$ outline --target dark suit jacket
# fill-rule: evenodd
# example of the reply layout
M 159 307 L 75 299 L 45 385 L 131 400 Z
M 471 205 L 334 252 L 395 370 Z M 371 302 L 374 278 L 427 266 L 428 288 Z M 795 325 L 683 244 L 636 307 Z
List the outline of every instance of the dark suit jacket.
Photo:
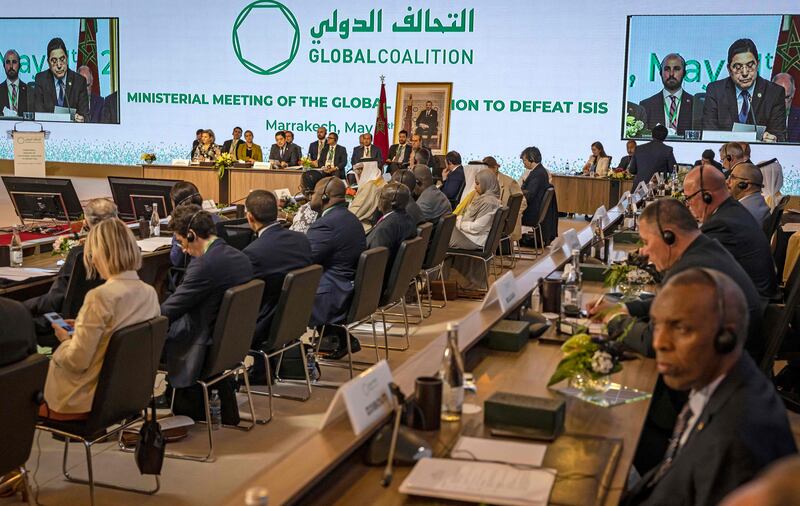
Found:
M 550 186 L 547 171 L 542 165 L 538 165 L 535 169 L 531 171 L 527 178 L 522 182 L 521 189 L 526 200 L 527 206 L 523 213 L 521 223 L 526 226 L 537 226 L 541 209 L 542 201 L 545 192 Z
M 389 258 L 384 275 L 383 289 L 385 290 L 393 265 L 401 244 L 403 240 L 411 239 L 417 236 L 416 225 L 413 220 L 405 210 L 395 210 L 382 217 L 366 236 L 366 245 L 367 249 L 379 247 L 386 247 L 389 251 Z
M 784 98 L 785 92 L 782 87 L 758 76 L 751 100 L 751 112 L 746 123 L 766 126 L 766 131 L 776 136 L 780 142 L 785 139 L 786 129 L 785 103 Z M 707 85 L 703 114 L 703 128 L 707 130 L 718 130 L 731 131 L 734 122 L 739 122 L 739 109 L 737 105 L 737 96 L 738 90 L 730 77 L 714 82 Z
M 667 174 L 672 172 L 676 163 L 673 152 L 673 148 L 657 140 L 653 140 L 636 148 L 629 170 L 630 173 L 635 175 L 633 182 L 633 188 L 635 189 L 641 181 L 648 182 L 656 172 L 661 172 Z
M 118 95 L 116 91 L 105 97 L 102 113 L 102 123 L 111 124 L 119 123 L 118 112 L 118 100 L 117 102 Z M 193 145 L 192 154 L 196 146 L 197 145 Z
M 310 244 L 305 234 L 289 230 L 276 223 L 268 228 L 242 251 L 250 260 L 255 278 L 263 280 L 265 285 L 261 306 L 254 337 L 254 346 L 260 346 L 266 340 L 280 296 L 285 276 L 290 271 L 308 266 L 312 263 Z
M 628 505 L 718 505 L 726 495 L 739 486 L 751 480 L 763 469 L 780 458 L 797 452 L 784 405 L 778 396 L 773 385 L 758 368 L 750 356 L 744 354 L 717 387 L 697 420 L 691 433 L 664 476 L 652 486 L 648 486 L 658 467 L 646 474 L 623 502 Z
M 429 114 L 427 110 L 421 111 L 417 118 L 415 123 L 417 127 L 416 133 L 427 135 L 435 135 L 438 131 L 438 110 L 432 109 Z M 422 128 L 422 125 L 426 125 L 430 128 L 426 129 Z
M 312 325 L 341 322 L 346 316 L 348 311 L 359 257 L 366 248 L 366 241 L 363 226 L 356 216 L 347 209 L 346 205 L 342 203 L 331 208 L 316 219 L 307 232 L 307 237 L 311 246 L 313 262 L 322 266 L 324 270 L 316 296 L 311 321 Z
M 640 104 L 646 111 L 646 127 L 652 130 L 658 123 L 668 127 L 666 120 L 665 107 L 665 102 L 662 90 L 654 95 L 641 101 Z M 684 90 L 681 97 L 681 102 L 677 125 L 677 131 L 678 135 L 683 135 L 684 131 L 693 129 L 692 117 L 694 97 Z M 668 111 L 670 104 L 667 104 L 667 111 Z
M 299 158 L 297 155 L 297 151 L 288 144 L 284 145 L 283 154 L 281 157 L 280 148 L 277 144 L 273 144 L 270 149 L 269 160 L 276 160 L 287 163 L 290 166 L 295 166 L 299 165 Z
M 621 167 L 625 169 L 629 169 L 628 168 L 632 159 L 632 156 L 628 155 L 624 155 L 620 160 L 618 167 Z
M 731 254 L 743 268 L 752 280 L 760 296 L 766 301 L 773 297 L 777 294 L 777 281 L 775 267 L 769 243 L 763 231 L 762 226 L 744 206 L 730 196 L 718 208 L 711 216 L 706 218 L 701 228 L 704 234 L 719 241 Z
M 0 325 L 0 367 L 20 361 L 37 351 L 34 324 L 30 314 L 20 302 L 0 297 L 0 321 L 14 323 Z
M 302 148 L 298 145 L 293 142 L 286 144 L 294 151 L 295 155 L 294 155 L 298 161 L 303 157 L 302 152 Z
M 104 98 L 98 95 L 90 95 L 89 105 L 90 104 L 88 117 L 86 117 L 86 122 L 91 123 L 102 123 L 103 109 L 105 102 Z
M 29 100 L 28 86 L 20 79 L 18 82 L 17 94 L 18 116 L 22 116 L 24 112 L 28 112 L 31 110 Z M 8 93 L 8 85 L 7 81 L 3 81 L 0 85 L 0 115 L 2 112 L 3 108 L 10 107 Z
M 427 221 L 424 217 L 422 210 L 415 200 L 410 199 L 405 209 L 405 211 L 411 219 L 414 224 L 418 225 Z
M 446 196 L 434 184 L 424 190 L 418 197 L 416 202 L 421 212 L 422 218 L 427 221 L 434 222 L 438 221 L 440 217 L 453 211 L 450 203 Z
M 233 143 L 233 139 L 227 139 L 223 144 L 221 148 L 221 153 L 229 153 L 231 148 L 231 146 Z M 239 139 L 237 146 L 246 142 L 242 139 Z M 236 154 L 236 150 L 234 150 L 234 157 Z
M 64 107 L 75 108 L 78 115 L 79 114 L 88 120 L 89 110 L 89 98 L 84 77 L 68 68 L 65 78 L 66 91 L 64 103 Z M 35 75 L 35 82 L 33 110 L 36 112 L 45 112 L 52 113 L 57 103 L 57 97 L 53 75 L 49 70 L 45 70 Z
M 320 153 L 324 150 L 327 144 L 323 139 L 323 147 L 320 151 L 318 141 L 310 143 L 308 151 L 308 155 L 310 159 L 316 161 Z
M 403 158 L 400 162 L 400 164 L 408 164 L 411 151 L 411 147 L 410 144 L 406 143 L 403 154 Z M 400 144 L 394 144 L 390 146 L 387 157 L 388 160 L 393 160 L 397 154 Z
M 664 273 L 662 285 L 666 283 L 671 277 L 690 268 L 698 267 L 714 269 L 729 275 L 743 291 L 747 302 L 750 319 L 748 338 L 745 346 L 758 361 L 764 344 L 764 337 L 759 335 L 764 309 L 764 303 L 750 277 L 728 251 L 716 240 L 701 233 L 672 267 Z M 608 330 L 610 336 L 618 336 L 630 323 L 634 324 L 624 339 L 624 343 L 643 355 L 653 357 L 655 353 L 652 344 L 652 330 L 648 324 L 649 312 L 653 298 L 627 302 L 626 306 L 631 317 L 619 316 L 609 322 Z M 631 323 L 631 318 L 638 320 Z
M 791 142 L 800 143 L 800 107 L 791 107 L 787 119 L 786 141 Z
M 460 165 L 451 172 L 441 186 L 441 190 L 451 203 L 454 209 L 464 190 L 465 180 L 465 176 L 463 166 Z
M 370 158 L 374 158 L 378 162 L 378 166 L 382 168 L 384 164 L 383 154 L 378 146 L 372 144 L 370 147 Z M 351 158 L 351 166 L 352 166 L 359 162 L 363 157 L 364 147 L 360 145 L 354 148 Z
M 173 293 L 161 304 L 161 313 L 169 319 L 170 325 L 164 351 L 170 384 L 176 388 L 188 387 L 197 379 L 203 367 L 207 350 L 212 343 L 215 324 L 224 292 L 229 288 L 243 284 L 253 279 L 253 275 L 249 258 L 243 253 L 230 246 L 221 239 L 217 239 L 209 247 L 205 254 L 192 260 L 188 265 L 183 281 Z
M 334 155 L 334 164 L 337 168 L 337 172 L 336 175 L 343 180 L 345 177 L 345 168 L 347 164 L 347 149 L 337 143 Z M 329 151 L 329 147 L 327 144 L 320 155 L 319 163 L 320 167 L 324 167 Z

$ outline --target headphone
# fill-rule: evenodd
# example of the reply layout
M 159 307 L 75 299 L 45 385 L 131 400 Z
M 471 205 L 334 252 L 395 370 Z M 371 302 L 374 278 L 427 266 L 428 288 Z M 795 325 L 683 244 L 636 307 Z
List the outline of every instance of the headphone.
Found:
M 750 185 L 760 188 L 763 188 L 763 184 L 761 184 L 755 183 L 749 180 L 743 179 L 742 179 L 737 183 L 737 187 L 742 190 L 746 190 Z
M 196 216 L 202 212 L 201 210 L 194 213 L 191 217 L 187 227 L 188 231 L 187 230 L 186 238 L 188 243 L 193 243 L 197 237 L 195 232 L 191 228 L 193 222 Z
M 664 230 L 662 227 L 660 217 L 661 212 L 660 209 L 662 203 L 661 199 L 656 202 L 656 224 L 660 235 L 665 244 L 671 247 L 676 241 L 676 236 L 672 230 Z
M 189 200 L 195 197 L 196 196 L 201 196 L 200 193 L 196 192 L 180 200 L 180 202 L 178 202 L 177 206 L 181 206 L 182 205 Z
M 323 203 L 327 203 L 330 199 L 330 197 L 327 193 L 327 189 L 333 178 L 331 177 L 326 183 L 323 189 L 323 193 L 322 194 L 321 199 Z
M 721 291 L 720 284 L 718 280 L 718 274 L 713 270 L 706 268 L 699 268 L 700 271 L 710 280 L 714 287 L 715 295 L 718 305 L 717 309 L 719 317 L 718 328 L 714 340 L 714 348 L 720 354 L 726 354 L 732 352 L 736 347 L 738 339 L 735 333 L 725 328 L 724 324 L 726 320 L 726 310 L 724 298 L 721 295 Z
M 704 203 L 707 205 L 711 204 L 713 200 L 713 197 L 711 193 L 705 190 L 703 180 L 703 175 L 704 165 L 700 165 L 700 187 L 701 197 Z

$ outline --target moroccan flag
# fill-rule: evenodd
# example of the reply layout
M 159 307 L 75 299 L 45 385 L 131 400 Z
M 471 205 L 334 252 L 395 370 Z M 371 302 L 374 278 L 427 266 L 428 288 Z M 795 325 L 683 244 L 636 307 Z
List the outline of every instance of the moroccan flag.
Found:
M 97 30 L 97 20 L 94 18 L 82 18 L 80 22 L 79 40 L 78 47 L 78 58 L 77 63 L 78 67 L 87 66 L 91 71 L 93 78 L 91 93 L 95 95 L 100 95 L 100 88 L 98 66 L 98 56 L 96 36 Z
M 373 144 L 379 148 L 383 154 L 384 158 L 388 156 L 389 145 L 387 115 L 387 106 L 385 86 L 382 77 L 380 99 L 378 106 L 377 114 L 373 138 Z M 382 159 L 379 163 L 379 167 L 383 161 Z
M 782 21 L 777 44 L 775 61 L 773 67 L 773 76 L 779 73 L 787 73 L 792 75 L 796 84 L 800 86 L 800 16 L 794 15 L 784 15 Z M 800 93 L 795 93 L 792 105 L 796 107 L 800 107 Z

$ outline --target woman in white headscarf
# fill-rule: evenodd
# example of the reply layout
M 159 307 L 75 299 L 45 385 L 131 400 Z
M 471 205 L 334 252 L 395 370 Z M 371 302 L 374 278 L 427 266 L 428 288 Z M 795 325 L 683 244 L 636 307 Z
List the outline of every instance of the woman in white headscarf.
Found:
M 782 167 L 776 158 L 764 164 L 764 162 L 757 164 L 761 169 L 763 177 L 763 183 L 762 194 L 768 206 L 772 209 L 778 204 L 782 196 L 781 191 L 783 183 L 783 172 Z
M 475 190 L 464 199 L 466 205 L 458 207 L 455 212 L 458 216 L 450 241 L 450 247 L 455 249 L 474 250 L 481 250 L 484 246 L 488 237 L 496 210 L 503 206 L 500 196 L 500 186 L 493 170 L 486 168 L 477 173 L 475 177 Z M 482 262 L 468 257 L 450 257 L 448 277 L 455 279 L 460 287 L 468 289 L 486 288 L 485 273 Z

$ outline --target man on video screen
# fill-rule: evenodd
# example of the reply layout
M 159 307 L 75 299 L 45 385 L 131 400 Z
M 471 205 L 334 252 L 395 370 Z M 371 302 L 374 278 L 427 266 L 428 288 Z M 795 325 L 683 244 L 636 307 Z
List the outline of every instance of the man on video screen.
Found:
M 739 39 L 732 44 L 728 50 L 727 67 L 729 74 L 728 78 L 710 83 L 707 87 L 703 116 L 703 126 L 705 130 L 732 131 L 734 123 L 764 126 L 767 127 L 762 140 L 766 142 L 785 141 L 786 124 L 784 92 L 782 87 L 763 78 L 758 75 L 759 61 L 758 51 L 753 41 L 749 39 Z
M 35 77 L 34 104 L 34 112 L 54 113 L 56 107 L 61 107 L 77 110 L 74 119 L 77 123 L 85 121 L 89 113 L 89 100 L 86 84 L 84 77 L 68 68 L 68 54 L 65 44 L 61 38 L 54 38 L 47 45 L 47 61 L 50 69 L 39 72 Z
M 28 89 L 26 84 L 19 79 L 20 59 L 18 52 L 13 49 L 8 49 L 4 56 L 4 68 L 6 80 L 0 83 L 0 115 L 6 110 L 10 110 L 13 116 L 21 116 L 28 111 Z
M 660 74 L 663 85 L 662 91 L 640 102 L 646 113 L 646 126 L 650 131 L 658 124 L 662 124 L 668 128 L 669 135 L 683 136 L 685 130 L 692 129 L 693 96 L 687 92 L 682 87 L 686 71 L 686 66 L 684 58 L 678 54 L 672 53 L 664 57 L 660 66 Z

